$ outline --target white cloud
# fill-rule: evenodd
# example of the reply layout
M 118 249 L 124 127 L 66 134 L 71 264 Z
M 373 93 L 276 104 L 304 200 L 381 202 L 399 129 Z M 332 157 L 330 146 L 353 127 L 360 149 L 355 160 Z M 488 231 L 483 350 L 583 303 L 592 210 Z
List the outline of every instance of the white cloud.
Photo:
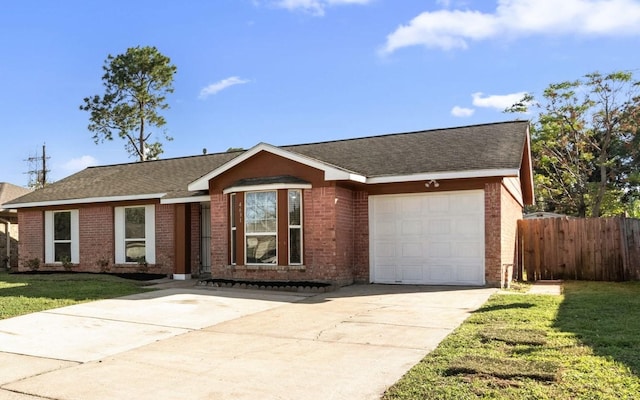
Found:
M 205 99 L 211 95 L 213 95 L 227 88 L 235 85 L 248 83 L 250 81 L 234 76 L 222 80 L 218 82 L 209 85 L 201 89 L 199 96 L 200 99 Z
M 374 0 L 277 0 L 270 2 L 273 6 L 286 9 L 290 11 L 297 11 L 299 10 L 317 16 L 323 16 L 325 13 L 325 9 L 330 6 L 351 5 L 365 5 L 372 2 Z
M 475 110 L 471 108 L 467 108 L 456 106 L 454 106 L 451 111 L 451 115 L 455 117 L 469 117 L 473 115 L 475 111 Z
M 61 165 L 61 169 L 62 169 L 68 174 L 74 173 L 84 169 L 90 166 L 98 165 L 98 160 L 93 157 L 89 155 L 84 155 L 78 158 L 74 158 L 68 161 Z
M 470 42 L 499 38 L 514 38 L 533 35 L 572 35 L 605 36 L 640 35 L 640 1 L 634 0 L 498 0 L 494 13 L 485 13 L 468 9 L 460 10 L 443 9 L 431 12 L 423 12 L 411 20 L 408 24 L 399 26 L 395 31 L 388 35 L 385 45 L 380 49 L 380 54 L 384 55 L 392 53 L 400 48 L 418 45 L 446 50 L 467 48 Z M 445 1 L 440 1 L 445 7 L 451 4 Z
M 490 95 L 484 96 L 482 92 L 472 93 L 472 104 L 477 107 L 489 108 L 493 108 L 500 111 L 504 111 L 506 108 L 510 107 L 522 99 L 526 92 L 518 92 L 509 94 L 501 95 Z

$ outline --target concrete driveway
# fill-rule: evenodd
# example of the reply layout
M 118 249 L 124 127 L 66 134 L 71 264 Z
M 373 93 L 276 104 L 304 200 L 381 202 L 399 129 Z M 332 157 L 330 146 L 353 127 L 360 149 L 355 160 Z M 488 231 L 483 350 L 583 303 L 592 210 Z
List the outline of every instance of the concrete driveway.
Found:
M 275 292 L 192 287 L 164 290 L 61 308 L 0 321 L 0 399 L 278 399 L 378 399 L 384 391 L 430 351 L 474 310 L 481 306 L 495 290 L 486 288 L 425 287 L 380 285 L 353 285 L 334 292 L 312 296 Z

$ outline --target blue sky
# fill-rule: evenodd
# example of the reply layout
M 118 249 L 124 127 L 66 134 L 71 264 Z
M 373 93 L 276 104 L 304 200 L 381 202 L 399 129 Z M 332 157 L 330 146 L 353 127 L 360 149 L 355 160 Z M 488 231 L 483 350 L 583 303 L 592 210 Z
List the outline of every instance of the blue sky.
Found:
M 175 140 L 164 144 L 166 158 L 225 151 L 229 147 L 249 148 L 260 142 L 283 145 L 500 121 L 517 117 L 500 112 L 525 92 L 540 94 L 549 83 L 575 79 L 587 73 L 630 70 L 640 77 L 640 0 L 502 0 L 498 1 L 414 0 L 217 0 L 213 1 L 25 0 L 0 3 L 0 134 L 3 153 L 0 159 L 0 180 L 24 186 L 28 183 L 26 158 L 36 154 L 46 142 L 50 175 L 56 181 L 85 167 L 131 161 L 120 138 L 96 146 L 87 127 L 89 114 L 78 109 L 84 97 L 102 93 L 102 67 L 108 54 L 123 54 L 128 47 L 154 45 L 178 67 L 165 128 Z

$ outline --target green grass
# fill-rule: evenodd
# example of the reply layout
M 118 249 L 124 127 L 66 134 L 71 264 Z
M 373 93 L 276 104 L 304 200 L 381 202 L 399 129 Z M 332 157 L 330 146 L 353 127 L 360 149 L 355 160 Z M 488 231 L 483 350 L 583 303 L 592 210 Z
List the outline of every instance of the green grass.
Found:
M 640 398 L 640 283 L 569 282 L 564 285 L 564 296 L 516 294 L 496 294 L 399 381 L 385 392 L 384 399 L 633 399 Z
M 89 274 L 11 274 L 0 272 L 0 319 L 3 319 L 30 313 L 84 302 L 133 294 L 145 291 L 139 282 L 107 275 Z

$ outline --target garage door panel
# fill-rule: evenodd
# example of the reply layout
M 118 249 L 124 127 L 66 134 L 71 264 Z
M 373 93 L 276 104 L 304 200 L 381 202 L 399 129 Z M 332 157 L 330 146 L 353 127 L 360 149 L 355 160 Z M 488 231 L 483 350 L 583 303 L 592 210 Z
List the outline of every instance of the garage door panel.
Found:
M 396 221 L 391 218 L 388 220 L 383 220 L 379 219 L 375 221 L 376 225 L 378 226 L 379 234 L 380 236 L 389 235 L 394 238 L 397 233 L 396 228 Z
M 429 253 L 432 258 L 449 258 L 453 256 L 452 251 L 452 242 L 428 242 L 426 248 L 428 248 Z
M 401 215 L 406 216 L 413 217 L 420 214 L 422 207 L 422 202 L 420 198 L 414 197 L 412 198 L 405 198 L 401 199 L 400 204 Z
M 402 281 L 413 282 L 417 283 L 423 281 L 423 265 L 404 265 L 400 268 L 402 276 L 401 277 Z
M 413 236 L 422 234 L 422 225 L 423 227 L 422 221 L 414 219 L 412 220 L 401 220 L 401 228 L 400 230 L 402 235 L 408 235 Z
M 414 258 L 422 260 L 424 247 L 423 243 L 417 242 L 411 243 L 401 243 L 401 258 Z
M 484 249 L 476 243 L 464 242 L 456 242 L 456 258 L 471 258 L 478 259 L 484 256 Z
M 453 281 L 452 276 L 452 269 L 450 265 L 440 265 L 436 264 L 428 267 L 429 273 L 429 284 L 444 284 Z
M 465 282 L 472 284 L 483 278 L 480 273 L 481 269 L 481 265 L 477 264 L 460 264 L 456 265 L 456 281 Z
M 435 212 L 448 212 L 450 207 L 450 203 L 447 196 L 437 195 L 433 195 L 430 197 L 424 198 L 423 203 L 423 215 L 431 215 Z
M 384 282 L 389 283 L 396 281 L 396 273 L 397 269 L 395 264 L 386 264 L 382 261 L 378 266 L 376 273 L 376 278 L 380 280 L 380 282 Z
M 484 191 L 478 191 L 452 192 L 432 194 L 396 195 L 370 196 L 371 211 L 370 240 L 372 241 L 371 276 L 373 282 L 388 283 L 466 285 L 484 285 Z
M 428 218 L 426 222 L 428 227 L 426 232 L 431 235 L 437 235 L 450 234 L 453 230 L 453 224 L 451 220 L 446 219 L 432 218 Z
M 381 260 L 387 258 L 391 259 L 395 259 L 396 255 L 396 244 L 387 242 L 376 241 L 374 247 L 375 251 L 374 252 L 376 258 Z

